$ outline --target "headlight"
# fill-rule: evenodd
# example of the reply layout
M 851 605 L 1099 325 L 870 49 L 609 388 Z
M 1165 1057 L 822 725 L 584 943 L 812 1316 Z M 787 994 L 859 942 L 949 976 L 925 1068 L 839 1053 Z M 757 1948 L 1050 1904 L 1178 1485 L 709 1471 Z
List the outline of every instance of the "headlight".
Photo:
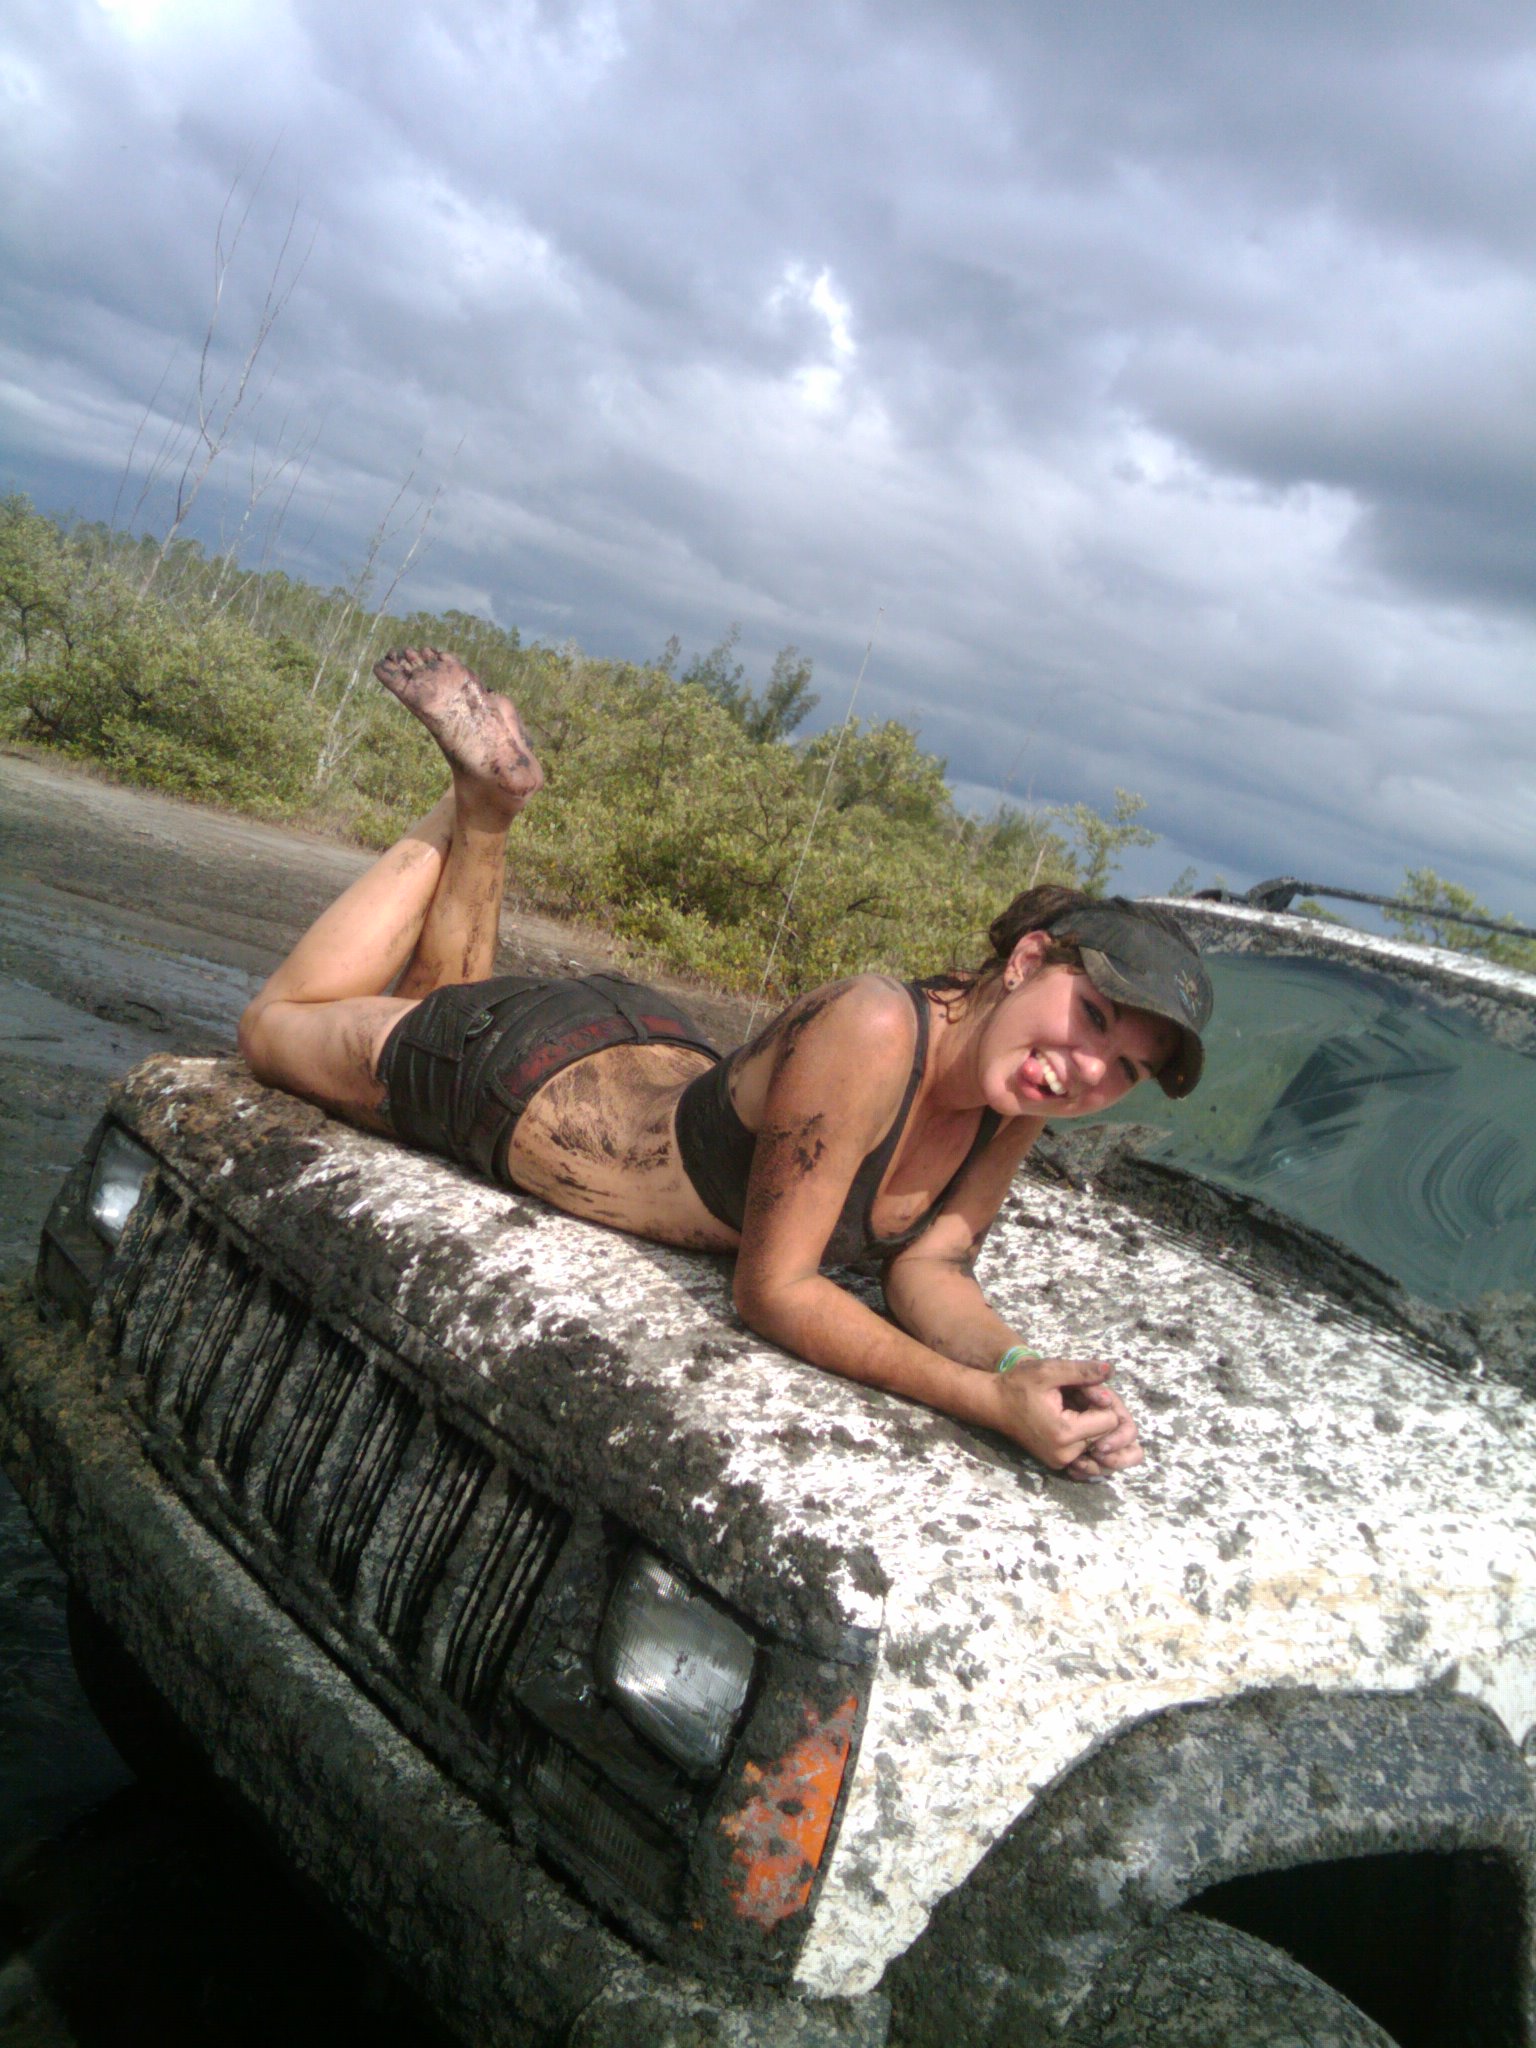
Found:
M 600 1681 L 635 1727 L 687 1770 L 704 1773 L 720 1765 L 749 1692 L 755 1656 L 754 1644 L 744 1631 L 703 1594 L 646 1551 L 635 1550 L 626 1561 L 610 1601 L 598 1639 L 596 1661 Z
M 151 1154 L 115 1126 L 109 1125 L 103 1136 L 93 1167 L 87 1204 L 87 1216 L 98 1235 L 110 1246 L 116 1245 L 155 1162 Z

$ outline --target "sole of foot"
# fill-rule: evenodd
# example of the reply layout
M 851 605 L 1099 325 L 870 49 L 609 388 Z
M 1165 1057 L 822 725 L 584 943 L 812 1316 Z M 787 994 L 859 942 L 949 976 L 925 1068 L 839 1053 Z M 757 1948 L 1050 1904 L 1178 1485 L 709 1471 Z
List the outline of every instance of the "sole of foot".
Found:
M 432 734 L 457 777 L 465 777 L 487 794 L 497 793 L 508 813 L 516 813 L 543 785 L 543 774 L 514 706 L 505 697 L 487 692 L 473 674 L 451 654 L 432 648 L 405 648 L 387 653 L 375 666 L 374 675 Z

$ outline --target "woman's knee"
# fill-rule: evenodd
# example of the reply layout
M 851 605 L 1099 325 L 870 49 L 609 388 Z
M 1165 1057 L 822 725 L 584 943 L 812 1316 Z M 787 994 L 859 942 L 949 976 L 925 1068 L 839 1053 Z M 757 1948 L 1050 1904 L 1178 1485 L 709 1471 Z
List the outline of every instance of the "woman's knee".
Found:
M 307 1003 L 257 996 L 241 1016 L 236 1039 L 240 1052 L 258 1081 L 319 1102 L 345 1115 L 371 1113 L 381 1093 L 376 1075 L 377 1060 L 394 1026 L 416 1004 L 386 997 Z

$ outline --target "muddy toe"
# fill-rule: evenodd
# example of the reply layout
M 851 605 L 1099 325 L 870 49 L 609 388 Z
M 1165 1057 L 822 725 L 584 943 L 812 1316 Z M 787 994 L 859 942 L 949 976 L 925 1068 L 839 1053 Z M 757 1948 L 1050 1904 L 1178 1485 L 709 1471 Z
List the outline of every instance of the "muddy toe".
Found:
M 390 651 L 375 664 L 374 674 L 392 694 L 425 721 L 435 715 L 443 706 L 464 692 L 480 692 L 479 681 L 454 655 L 432 648 L 405 648 Z

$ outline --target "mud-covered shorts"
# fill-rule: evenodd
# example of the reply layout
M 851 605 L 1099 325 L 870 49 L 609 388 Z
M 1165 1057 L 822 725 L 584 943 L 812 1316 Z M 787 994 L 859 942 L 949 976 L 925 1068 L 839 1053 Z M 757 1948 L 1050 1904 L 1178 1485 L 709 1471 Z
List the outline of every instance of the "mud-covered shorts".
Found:
M 719 1052 L 692 1018 L 656 990 L 617 976 L 596 975 L 558 981 L 513 975 L 438 989 L 403 1017 L 384 1043 L 377 1069 L 392 1130 L 403 1142 L 438 1153 L 507 1186 L 507 1143 L 534 1093 L 563 1068 L 610 1045 L 657 1042 L 692 1047 L 719 1059 Z

